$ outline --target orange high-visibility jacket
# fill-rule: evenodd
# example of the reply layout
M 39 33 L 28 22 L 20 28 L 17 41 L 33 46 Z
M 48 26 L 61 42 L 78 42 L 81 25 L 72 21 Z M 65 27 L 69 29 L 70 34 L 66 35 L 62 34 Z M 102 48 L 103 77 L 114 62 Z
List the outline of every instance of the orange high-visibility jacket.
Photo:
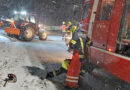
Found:
M 66 29 L 66 25 L 62 25 L 62 30 L 65 31 Z

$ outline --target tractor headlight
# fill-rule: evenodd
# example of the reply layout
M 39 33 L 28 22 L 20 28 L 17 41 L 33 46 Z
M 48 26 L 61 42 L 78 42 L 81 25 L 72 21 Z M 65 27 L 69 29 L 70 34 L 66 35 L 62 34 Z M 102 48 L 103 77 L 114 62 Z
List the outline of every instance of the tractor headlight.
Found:
M 25 11 L 21 11 L 22 16 L 23 15 L 26 15 L 28 13 Z
M 14 14 L 18 14 L 18 12 L 16 11 L 14 11 Z

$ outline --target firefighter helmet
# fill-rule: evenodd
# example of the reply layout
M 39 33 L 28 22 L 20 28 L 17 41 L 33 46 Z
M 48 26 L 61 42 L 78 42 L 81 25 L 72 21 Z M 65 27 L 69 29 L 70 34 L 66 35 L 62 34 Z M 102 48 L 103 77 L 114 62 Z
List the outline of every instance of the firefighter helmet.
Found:
M 65 21 L 63 21 L 62 23 L 64 26 L 65 22 Z
M 70 22 L 69 20 L 68 25 L 72 25 L 71 20 Z

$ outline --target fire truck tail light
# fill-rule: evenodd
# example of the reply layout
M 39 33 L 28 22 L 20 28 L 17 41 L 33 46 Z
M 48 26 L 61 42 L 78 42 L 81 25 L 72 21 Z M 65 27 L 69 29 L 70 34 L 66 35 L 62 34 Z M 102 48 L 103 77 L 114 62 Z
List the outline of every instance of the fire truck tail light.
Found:
M 112 52 L 112 49 L 110 48 L 107 50 L 110 52 Z

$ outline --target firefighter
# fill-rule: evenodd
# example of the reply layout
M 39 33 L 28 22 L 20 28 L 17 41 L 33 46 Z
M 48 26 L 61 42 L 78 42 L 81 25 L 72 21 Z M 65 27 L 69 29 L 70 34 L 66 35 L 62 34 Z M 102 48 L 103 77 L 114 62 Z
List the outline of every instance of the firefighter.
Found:
M 72 37 L 72 31 L 73 27 L 71 21 L 69 21 L 67 25 L 66 31 L 65 34 L 65 41 L 67 46 L 69 47 L 69 43 Z
M 72 35 L 73 35 L 71 40 L 70 41 L 69 45 L 70 43 L 69 47 L 70 45 L 69 50 L 70 51 L 74 50 L 73 51 L 73 52 L 78 51 L 79 55 L 80 62 L 83 63 L 86 55 L 85 56 L 87 49 L 88 48 L 86 48 L 88 44 L 91 44 L 87 42 L 89 42 L 89 41 L 86 37 L 85 31 L 84 30 L 80 30 L 78 27 L 78 29 L 74 31 Z M 81 67 L 83 72 L 84 72 L 83 68 Z M 83 66 L 83 65 L 82 64 L 82 66 Z
M 67 30 L 69 33 L 70 31 L 72 35 L 77 28 L 76 24 L 74 27 L 71 22 L 72 21 L 69 21 L 67 26 Z
M 73 34 L 72 38 L 70 42 L 70 47 L 69 47 L 72 51 L 73 49 L 73 58 L 69 67 L 69 69 L 67 73 L 66 84 L 66 88 L 69 89 L 78 88 L 79 73 L 81 75 L 85 75 L 83 74 L 87 71 L 84 69 L 88 69 L 84 67 L 86 67 L 87 59 L 86 61 L 88 47 L 91 43 L 90 39 L 87 37 L 86 36 L 85 31 L 80 29 L 79 27 L 78 29 L 73 32 Z M 78 57 L 76 56 L 77 54 L 78 56 Z
M 65 38 L 66 44 L 68 47 L 69 48 L 69 44 L 71 39 L 72 39 L 74 33 L 77 28 L 77 26 L 73 26 L 71 30 L 71 36 L 68 40 L 68 42 Z M 69 51 L 69 49 L 67 50 Z
M 73 26 L 71 21 L 69 21 L 67 25 L 66 32 L 67 35 L 72 35 L 72 32 Z
M 64 40 L 65 36 L 66 28 L 65 21 L 63 21 L 62 24 L 61 29 L 62 27 L 62 37 Z
M 77 50 L 79 54 L 78 53 L 79 57 L 78 55 L 79 59 L 80 62 L 78 62 L 82 64 L 81 65 L 80 75 L 83 75 L 85 73 L 84 64 L 83 66 L 85 59 L 85 57 L 87 49 L 90 44 L 90 41 L 87 37 L 86 39 L 86 34 L 85 36 L 84 31 L 82 31 L 80 29 L 76 30 L 75 30 L 73 35 L 74 35 L 72 38 L 71 42 L 70 43 L 70 48 L 74 51 L 74 55 Z M 74 64 L 73 65 L 71 64 L 73 59 L 67 59 L 62 62 L 62 67 L 60 69 L 56 70 L 55 70 L 52 72 L 47 73 L 47 74 L 46 78 L 50 78 L 54 77 L 63 73 L 66 73 L 68 71 L 69 67 L 79 67 Z M 71 88 L 73 87 L 66 86 L 66 88 Z M 76 88 L 75 86 L 74 88 Z M 80 65 L 79 66 L 80 68 Z
M 84 47 L 86 44 L 85 45 L 86 41 L 85 36 L 83 34 L 83 30 L 82 32 L 78 30 L 73 29 L 75 30 L 73 31 L 74 37 L 73 35 L 72 39 L 70 43 L 70 46 L 71 50 L 78 50 L 80 54 L 79 57 L 82 61 L 85 57 L 84 54 Z M 48 73 L 46 78 L 51 78 L 61 74 L 62 73 L 66 73 L 68 69 L 69 65 L 71 61 L 71 59 L 67 59 L 62 62 L 62 67 L 60 69 L 56 70 L 55 70 L 52 72 L 50 72 Z M 75 40 L 78 42 L 76 44 L 72 42 Z M 83 36 L 79 38 L 78 35 L 79 32 L 80 36 Z
M 72 23 L 73 22 L 69 21 L 67 27 L 67 31 L 70 32 L 72 31 Z

